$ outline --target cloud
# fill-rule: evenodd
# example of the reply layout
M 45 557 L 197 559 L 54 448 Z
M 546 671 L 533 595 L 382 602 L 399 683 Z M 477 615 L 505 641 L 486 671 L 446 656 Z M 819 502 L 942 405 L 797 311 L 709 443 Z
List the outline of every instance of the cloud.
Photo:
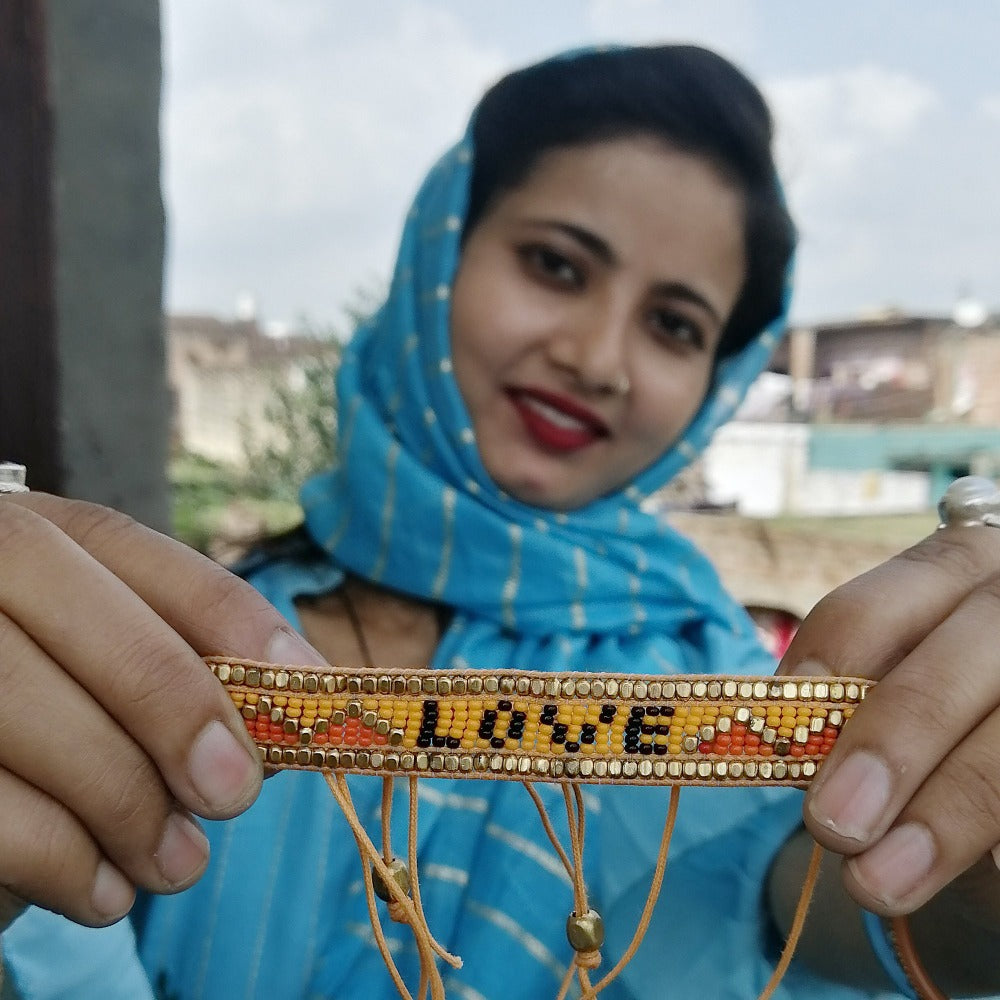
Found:
M 168 72 L 177 79 L 165 111 L 166 184 L 172 247 L 168 297 L 176 309 L 218 303 L 222 282 L 232 297 L 243 287 L 255 292 L 264 307 L 290 317 L 303 308 L 333 315 L 359 284 L 386 277 L 405 208 L 423 171 L 446 146 L 457 139 L 476 97 L 506 63 L 498 51 L 473 39 L 449 11 L 424 2 L 360 7 L 354 3 L 301 0 L 292 18 L 284 5 L 256 2 L 177 0 L 167 7 Z
M 842 186 L 862 177 L 871 161 L 903 145 L 942 103 L 933 88 L 911 76 L 871 64 L 831 73 L 775 79 L 763 85 L 776 116 L 778 158 L 792 189 L 802 197 L 835 183 Z
M 985 97 L 979 102 L 978 109 L 979 113 L 997 122 L 1000 122 L 1000 94 L 993 94 Z

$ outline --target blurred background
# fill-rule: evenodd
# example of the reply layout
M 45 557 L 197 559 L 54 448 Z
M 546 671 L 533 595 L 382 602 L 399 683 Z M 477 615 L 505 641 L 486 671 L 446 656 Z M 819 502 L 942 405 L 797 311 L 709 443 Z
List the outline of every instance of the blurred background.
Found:
M 733 59 L 760 84 L 775 110 L 781 171 L 801 236 L 791 334 L 733 424 L 720 432 L 705 458 L 653 504 L 713 555 L 728 583 L 779 640 L 822 593 L 933 529 L 936 499 L 957 474 L 1000 475 L 1000 83 L 995 68 L 1000 26 L 992 0 L 848 0 L 832 6 L 777 0 L 391 0 L 376 4 L 345 0 L 2 0 L 0 15 L 0 310 L 0 456 L 28 463 L 31 485 L 119 506 L 225 560 L 253 536 L 295 523 L 297 482 L 332 459 L 332 376 L 341 343 L 358 317 L 378 305 L 406 208 L 426 167 L 458 136 L 478 94 L 504 71 L 562 48 L 599 43 L 684 41 L 706 45 Z

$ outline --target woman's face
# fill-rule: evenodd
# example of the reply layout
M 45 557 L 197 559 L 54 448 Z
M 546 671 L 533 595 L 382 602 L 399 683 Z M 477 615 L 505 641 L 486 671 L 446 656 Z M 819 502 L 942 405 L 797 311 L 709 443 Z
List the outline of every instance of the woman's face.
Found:
M 701 404 L 710 378 L 716 345 L 741 289 L 745 268 L 742 197 L 706 160 L 668 148 L 652 139 L 634 138 L 549 151 L 522 185 L 500 197 L 467 237 L 453 289 L 451 327 L 454 372 L 471 417 L 482 462 L 499 487 L 526 503 L 552 509 L 571 510 L 620 488 L 656 459 L 676 440 Z

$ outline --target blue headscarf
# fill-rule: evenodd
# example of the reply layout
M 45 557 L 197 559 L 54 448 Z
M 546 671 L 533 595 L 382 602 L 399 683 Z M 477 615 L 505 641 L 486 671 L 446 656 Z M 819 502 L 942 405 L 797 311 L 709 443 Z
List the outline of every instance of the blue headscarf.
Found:
M 471 421 L 453 372 L 449 325 L 452 287 L 458 264 L 474 153 L 471 125 L 465 137 L 431 169 L 408 214 L 387 302 L 370 320 L 361 324 L 343 354 L 337 378 L 339 451 L 336 467 L 306 482 L 301 494 L 308 531 L 339 565 L 370 581 L 454 608 L 454 615 L 439 644 L 433 665 L 444 668 L 575 670 L 599 669 L 626 672 L 769 672 L 774 664 L 759 646 L 751 621 L 724 589 L 705 556 L 661 519 L 642 510 L 642 502 L 700 453 L 716 429 L 729 418 L 768 359 L 784 326 L 782 315 L 738 353 L 718 362 L 707 398 L 678 442 L 620 491 L 565 514 L 528 506 L 504 493 L 489 476 L 480 460 Z

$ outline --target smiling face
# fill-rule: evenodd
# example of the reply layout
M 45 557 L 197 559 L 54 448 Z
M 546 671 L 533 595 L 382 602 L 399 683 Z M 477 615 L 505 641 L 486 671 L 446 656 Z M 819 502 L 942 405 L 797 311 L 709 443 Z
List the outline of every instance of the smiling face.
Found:
M 742 196 L 706 160 L 670 149 L 653 139 L 633 138 L 548 151 L 520 186 L 501 195 L 466 238 L 452 294 L 451 330 L 454 373 L 470 415 L 484 467 L 499 486 L 525 503 L 557 510 L 575 509 L 624 486 L 675 442 L 703 401 L 713 367 L 715 348 L 741 290 L 745 269 Z

